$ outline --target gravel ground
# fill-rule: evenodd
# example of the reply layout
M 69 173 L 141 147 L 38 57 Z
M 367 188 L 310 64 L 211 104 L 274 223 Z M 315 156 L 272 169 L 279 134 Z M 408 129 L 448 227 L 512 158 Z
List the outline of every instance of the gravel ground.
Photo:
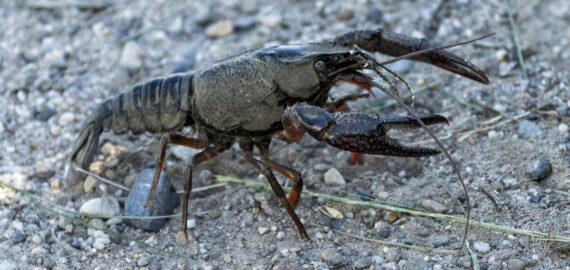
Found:
M 404 62 L 394 67 L 415 91 L 436 81 L 436 87 L 415 96 L 415 108 L 421 113 L 440 113 L 449 117 L 452 124 L 436 131 L 462 169 L 471 199 L 473 220 L 569 237 L 570 147 L 569 133 L 570 95 L 568 78 L 570 1 L 516 1 L 512 8 L 519 30 L 529 80 L 524 79 L 517 61 L 507 14 L 500 1 L 443 1 L 441 7 L 430 1 L 357 1 L 353 5 L 340 1 L 206 1 L 113 1 L 97 0 L 58 1 L 22 0 L 0 2 L 0 113 L 2 120 L 0 127 L 0 180 L 67 208 L 77 210 L 89 200 L 101 197 L 109 201 L 109 211 L 120 216 L 127 192 L 110 185 L 89 181 L 79 187 L 86 191 L 70 190 L 65 183 L 66 158 L 83 122 L 99 102 L 150 78 L 198 68 L 217 58 L 254 47 L 320 41 L 350 30 L 381 27 L 395 32 L 427 37 L 438 44 L 449 44 L 496 31 L 496 35 L 472 45 L 451 49 L 487 71 L 493 83 L 488 87 L 424 64 Z M 101 226 L 122 236 L 90 229 L 78 223 L 73 223 L 38 206 L 35 200 L 7 188 L 0 188 L 0 269 L 175 269 L 357 269 L 452 269 L 472 267 L 469 256 L 427 252 L 369 242 L 335 233 L 330 228 L 351 234 L 396 243 L 456 251 L 460 247 L 464 225 L 437 219 L 394 213 L 305 196 L 296 211 L 305 224 L 319 224 L 325 227 L 307 226 L 311 241 L 300 240 L 298 233 L 272 193 L 231 183 L 224 187 L 192 194 L 190 211 L 208 211 L 209 215 L 193 216 L 189 221 L 194 242 L 180 244 L 173 241 L 180 221 L 172 218 L 159 233 L 135 230 L 118 218 L 86 220 L 92 225 Z M 285 147 L 277 142 L 273 159 L 298 169 L 305 177 L 306 189 L 353 199 L 368 193 L 378 202 L 463 215 L 456 198 L 465 200 L 448 161 L 442 156 L 418 159 L 366 156 L 364 166 L 347 166 L 348 154 L 306 137 L 301 142 Z M 569 243 L 542 241 L 525 235 L 472 227 L 468 237 L 482 269 L 570 269 Z M 90 171 L 129 187 L 143 168 L 153 168 L 158 147 L 158 135 L 125 136 L 103 135 L 101 151 Z M 194 188 L 215 184 L 213 174 L 265 181 L 232 149 L 197 168 Z M 171 146 L 165 168 L 177 190 L 181 190 L 184 164 L 195 151 Z M 516 120 L 460 138 L 454 135 L 484 126 L 486 121 L 501 115 L 505 119 L 520 116 Z M 341 212 L 343 219 L 331 219 L 318 210 L 325 205 Z M 333 186 L 325 173 L 334 167 L 345 181 Z M 360 91 L 352 86 L 342 84 L 332 90 L 333 96 Z M 350 104 L 353 109 L 376 107 L 380 99 Z M 407 142 L 426 140 L 423 131 Z M 404 113 L 394 108 L 384 114 Z

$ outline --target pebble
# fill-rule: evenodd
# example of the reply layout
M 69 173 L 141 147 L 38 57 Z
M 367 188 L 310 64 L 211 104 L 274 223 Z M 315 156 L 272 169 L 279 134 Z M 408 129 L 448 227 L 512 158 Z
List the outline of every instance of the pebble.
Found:
M 527 120 L 523 120 L 519 122 L 518 132 L 519 136 L 524 137 L 540 137 L 544 136 L 544 133 L 537 124 L 531 121 Z
M 342 212 L 334 208 L 326 206 L 324 206 L 321 208 L 323 213 L 327 216 L 332 219 L 343 219 L 344 216 L 343 216 Z
M 188 60 L 183 60 L 178 62 L 177 62 L 172 72 L 175 73 L 180 73 L 190 71 L 194 66 L 194 61 Z
M 154 174 L 154 169 L 144 169 L 139 174 L 135 183 L 131 188 L 125 202 L 125 215 L 130 216 L 159 216 L 172 214 L 179 203 L 179 197 L 176 193 L 166 172 L 161 173 L 154 200 L 154 205 L 152 209 L 144 207 L 149 193 Z M 126 221 L 131 226 L 145 230 L 150 230 L 157 232 L 165 225 L 166 219 L 130 219 Z
M 535 180 L 539 181 L 547 177 L 551 174 L 552 170 L 551 164 L 550 164 L 549 160 L 542 156 L 535 156 L 531 161 L 531 162 L 527 168 L 526 172 L 529 177 L 533 180 Z
M 58 122 L 60 126 L 67 126 L 71 125 L 72 121 L 73 123 L 75 119 L 75 115 L 73 113 L 69 112 L 64 112 L 60 117 Z
M 261 24 L 269 28 L 273 28 L 278 26 L 282 22 L 282 18 L 281 15 L 274 13 L 275 14 L 270 14 L 259 17 L 258 20 Z
M 324 175 L 324 181 L 327 185 L 338 186 L 342 186 L 346 185 L 346 183 L 344 179 L 340 173 L 336 168 L 330 168 Z
M 381 229 L 375 232 L 375 237 L 379 239 L 383 239 L 387 238 L 391 235 L 392 231 L 393 230 L 387 229 Z
M 50 134 L 55 137 L 60 135 L 61 133 L 61 127 L 57 125 L 54 125 L 50 127 Z
M 233 25 L 234 23 L 234 28 L 239 31 L 243 31 L 252 29 L 255 27 L 256 21 L 255 17 L 249 16 L 247 17 L 241 17 L 234 20 Z
M 489 131 L 487 135 L 489 139 L 495 138 L 499 135 L 498 134 L 496 131 L 492 130 L 490 131 Z
M 40 236 L 36 234 L 37 235 L 33 235 L 31 239 L 32 242 L 36 244 L 41 244 L 42 242 L 42 240 Z
M 564 134 L 568 132 L 569 128 L 567 124 L 563 123 L 559 125 L 558 128 L 559 132 Z
M 328 248 L 321 252 L 320 257 L 321 259 L 330 265 L 336 265 L 341 263 L 344 259 L 345 258 L 334 249 L 332 248 Z
M 431 212 L 439 213 L 443 213 L 447 212 L 448 208 L 446 206 L 439 203 L 435 201 L 428 199 L 424 199 L 421 203 L 422 207 L 427 210 Z
M 503 49 L 498 49 L 500 50 L 497 50 L 495 54 L 496 58 L 498 61 L 502 61 L 506 59 L 508 55 L 508 54 L 507 50 Z
M 360 187 L 357 187 L 356 190 L 356 194 L 359 195 L 361 200 L 364 201 L 369 201 L 374 199 L 374 196 L 367 190 Z
M 141 257 L 141 258 L 137 260 L 137 266 L 142 267 L 147 266 L 149 263 L 149 259 L 145 256 Z
M 32 254 L 30 255 L 38 255 L 43 254 L 47 252 L 47 250 L 41 247 L 36 247 L 32 249 L 30 253 Z
M 373 23 L 380 23 L 383 17 L 383 10 L 377 7 L 372 7 L 374 8 L 369 9 L 367 15 L 366 14 L 367 21 Z
M 74 248 L 77 249 L 81 249 L 81 243 L 78 238 L 74 238 L 76 237 L 72 238 L 71 243 L 70 245 Z
M 386 211 L 384 215 L 384 221 L 389 222 L 387 223 L 392 223 L 397 220 L 398 216 L 397 213 L 390 211 Z
M 97 182 L 97 179 L 89 175 L 89 177 L 88 175 L 83 183 L 83 191 L 86 193 L 90 192 L 93 188 Z
M 187 222 L 187 227 L 188 229 L 192 229 L 196 227 L 196 219 L 188 219 Z
M 346 21 L 350 20 L 353 16 L 353 10 L 349 8 L 341 8 L 337 14 L 337 16 L 338 20 L 342 21 Z
M 120 66 L 130 70 L 137 70 L 142 67 L 143 63 L 144 50 L 135 42 L 129 40 L 123 47 L 120 58 L 119 63 Z
M 525 269 L 525 262 L 519 259 L 508 259 L 507 262 L 507 268 L 505 269 L 512 270 L 521 270 Z
M 570 108 L 566 106 L 560 106 L 555 109 L 556 113 L 557 111 L 558 116 L 569 116 L 570 114 Z
M 269 230 L 269 228 L 267 227 L 258 227 L 258 232 L 261 236 L 262 235 L 268 232 Z
M 54 176 L 56 172 L 55 171 L 54 169 L 48 168 L 41 168 L 36 171 L 35 175 L 38 179 L 45 180 L 43 179 L 48 179 Z
M 475 242 L 473 243 L 473 247 L 478 253 L 482 254 L 486 254 L 490 252 L 491 248 L 489 244 L 485 242 Z
M 104 223 L 101 219 L 97 218 L 96 218 L 89 220 L 89 225 L 90 225 L 96 228 L 101 228 L 99 229 L 105 228 L 105 224 Z M 92 232 L 98 231 L 96 230 L 92 230 Z
M 24 242 L 25 241 L 25 237 L 21 230 L 15 230 L 15 231 L 12 237 L 12 243 L 16 243 L 15 244 Z
M 276 238 L 276 239 L 281 240 L 285 237 L 285 233 L 281 231 L 277 233 Z
M 206 36 L 210 37 L 211 38 L 217 38 L 227 36 L 233 33 L 234 31 L 234 26 L 232 21 L 230 20 L 223 20 L 215 23 L 209 26 L 205 31 Z
M 362 269 L 370 267 L 370 266 L 372 263 L 372 258 L 370 257 L 363 257 L 354 262 L 354 267 L 357 269 Z
M 90 200 L 86 202 L 81 206 L 79 212 L 92 215 L 100 215 L 109 217 L 117 215 L 120 213 L 120 209 L 118 201 L 114 197 L 108 196 L 103 198 L 95 198 Z
M 50 184 L 51 189 L 54 189 L 55 190 L 60 188 L 61 184 L 61 183 L 60 179 L 55 179 L 51 181 Z

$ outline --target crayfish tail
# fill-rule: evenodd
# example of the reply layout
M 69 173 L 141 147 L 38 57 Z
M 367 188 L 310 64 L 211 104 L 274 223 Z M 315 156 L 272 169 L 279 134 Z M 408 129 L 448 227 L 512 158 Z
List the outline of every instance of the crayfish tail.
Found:
M 66 179 L 68 186 L 75 186 L 84 179 L 86 176 L 75 169 L 80 168 L 87 171 L 96 154 L 98 147 L 100 134 L 102 133 L 103 129 L 102 125 L 93 121 L 88 121 L 82 128 L 79 136 L 73 146 L 69 161 L 69 165 Z

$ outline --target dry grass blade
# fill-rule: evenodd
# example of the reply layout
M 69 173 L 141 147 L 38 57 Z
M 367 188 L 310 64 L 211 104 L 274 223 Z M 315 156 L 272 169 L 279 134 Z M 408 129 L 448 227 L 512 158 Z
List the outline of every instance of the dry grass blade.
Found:
M 443 214 L 432 213 L 408 208 L 378 203 L 374 202 L 353 200 L 337 196 L 304 190 L 302 193 L 309 196 L 320 198 L 328 199 L 339 202 L 352 205 L 364 206 L 393 211 L 394 212 L 404 213 L 416 216 L 423 216 L 460 223 L 467 223 L 466 219 L 459 217 Z M 514 228 L 483 222 L 470 220 L 469 223 L 474 226 L 516 234 L 531 236 L 538 240 L 543 240 L 548 239 L 549 241 L 562 242 L 570 242 L 570 236 L 557 235 L 536 231 Z M 234 177 L 217 175 L 217 180 L 221 182 L 233 182 L 242 184 L 253 188 L 271 190 L 269 184 L 265 184 L 249 180 L 239 179 Z M 283 189 L 288 191 L 291 189 L 285 186 Z
M 524 61 L 520 44 L 520 41 L 517 29 L 512 11 L 507 1 L 508 0 L 503 0 L 503 3 L 508 13 L 509 22 L 513 35 L 513 40 L 516 50 L 519 63 L 521 67 L 523 73 L 523 77 L 525 80 L 529 80 L 527 73 L 525 68 Z

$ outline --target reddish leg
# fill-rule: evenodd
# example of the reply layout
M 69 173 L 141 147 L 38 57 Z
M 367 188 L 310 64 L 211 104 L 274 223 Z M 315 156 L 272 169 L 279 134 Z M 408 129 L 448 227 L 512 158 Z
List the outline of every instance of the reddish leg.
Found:
M 221 152 L 222 152 L 232 146 L 229 142 L 226 144 L 215 144 L 212 146 L 208 147 L 201 152 L 197 154 L 193 157 L 192 162 L 188 164 L 186 174 L 186 178 L 184 186 L 184 192 L 182 204 L 182 210 L 181 231 L 184 233 L 185 239 L 188 239 L 187 232 L 187 221 L 188 207 L 189 197 L 192 190 L 192 175 L 193 171 L 199 164 L 208 160 L 216 156 Z
M 156 190 L 162 169 L 165 157 L 166 146 L 170 143 L 173 144 L 181 145 L 193 148 L 198 149 L 206 147 L 197 140 L 192 138 L 188 138 L 177 134 L 167 134 L 162 136 L 160 145 L 159 154 L 157 158 L 157 163 L 150 191 L 145 204 L 145 208 L 153 208 L 154 200 L 155 195 L 156 197 Z
M 352 152 L 351 153 L 349 160 L 348 158 L 348 163 L 351 165 L 356 165 L 357 162 L 359 165 L 363 165 L 364 164 L 363 155 L 362 153 Z

